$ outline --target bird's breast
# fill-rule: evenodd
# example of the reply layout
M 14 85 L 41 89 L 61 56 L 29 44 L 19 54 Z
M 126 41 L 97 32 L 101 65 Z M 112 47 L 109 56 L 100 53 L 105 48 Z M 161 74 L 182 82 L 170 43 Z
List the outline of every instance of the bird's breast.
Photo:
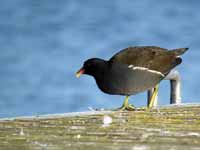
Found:
M 118 66 L 113 66 L 103 74 L 101 78 L 97 78 L 96 81 L 99 88 L 104 92 L 109 94 L 126 95 L 132 95 L 146 90 L 156 86 L 163 78 L 163 76 L 155 71 L 148 71 L 147 69 L 141 68 L 134 69 L 129 67 L 126 65 L 116 65 Z

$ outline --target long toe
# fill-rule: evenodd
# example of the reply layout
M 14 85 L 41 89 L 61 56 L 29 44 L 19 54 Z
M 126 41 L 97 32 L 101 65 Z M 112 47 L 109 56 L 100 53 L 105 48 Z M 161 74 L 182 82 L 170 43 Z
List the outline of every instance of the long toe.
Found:
M 133 106 L 135 105 L 129 104 L 126 108 L 125 106 L 125 110 L 132 111 L 137 109 Z
M 137 109 L 133 106 L 135 105 L 129 104 L 125 106 L 124 105 L 121 107 L 114 110 L 116 111 L 133 111 Z

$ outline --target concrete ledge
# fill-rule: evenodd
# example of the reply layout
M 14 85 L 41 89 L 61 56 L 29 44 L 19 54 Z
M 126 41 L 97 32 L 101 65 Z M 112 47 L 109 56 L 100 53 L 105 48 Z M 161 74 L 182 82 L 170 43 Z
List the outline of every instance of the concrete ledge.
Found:
M 131 149 L 135 150 L 164 149 L 180 149 L 184 150 L 193 149 L 199 149 L 200 145 L 200 104 L 183 104 L 181 105 L 172 105 L 159 107 L 151 110 L 141 111 L 125 111 L 121 112 L 117 111 L 97 111 L 83 112 L 59 114 L 11 118 L 4 118 L 0 120 L 0 150 L 7 150 L 11 149 L 18 150 L 28 149 L 33 150 L 42 150 L 46 149 L 57 150 L 62 149 L 77 150 L 98 150 L 102 149 L 107 150 Z

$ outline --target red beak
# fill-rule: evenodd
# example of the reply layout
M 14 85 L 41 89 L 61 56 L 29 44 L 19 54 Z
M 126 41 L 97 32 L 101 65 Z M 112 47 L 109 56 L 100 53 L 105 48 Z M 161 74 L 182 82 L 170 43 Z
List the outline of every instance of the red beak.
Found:
M 76 74 L 77 79 L 78 78 L 83 74 L 84 74 L 85 71 L 82 67 Z

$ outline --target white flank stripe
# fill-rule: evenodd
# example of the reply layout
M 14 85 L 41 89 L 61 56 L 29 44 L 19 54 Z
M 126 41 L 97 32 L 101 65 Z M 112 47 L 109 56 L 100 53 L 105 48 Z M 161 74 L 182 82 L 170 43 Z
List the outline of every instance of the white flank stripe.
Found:
M 133 65 L 129 65 L 128 68 L 132 68 L 134 70 L 143 70 L 153 73 L 161 75 L 163 78 L 164 76 L 165 75 L 160 72 L 155 70 L 153 70 L 143 67 L 137 67 L 139 66 L 134 67 Z
M 129 65 L 128 68 L 133 68 L 134 66 L 133 65 Z
M 143 67 L 139 67 L 135 66 L 137 67 L 133 67 L 133 70 L 150 70 L 147 68 Z
M 163 78 L 164 76 L 165 75 L 161 73 L 161 72 L 153 70 L 148 69 L 147 71 L 161 75 Z

